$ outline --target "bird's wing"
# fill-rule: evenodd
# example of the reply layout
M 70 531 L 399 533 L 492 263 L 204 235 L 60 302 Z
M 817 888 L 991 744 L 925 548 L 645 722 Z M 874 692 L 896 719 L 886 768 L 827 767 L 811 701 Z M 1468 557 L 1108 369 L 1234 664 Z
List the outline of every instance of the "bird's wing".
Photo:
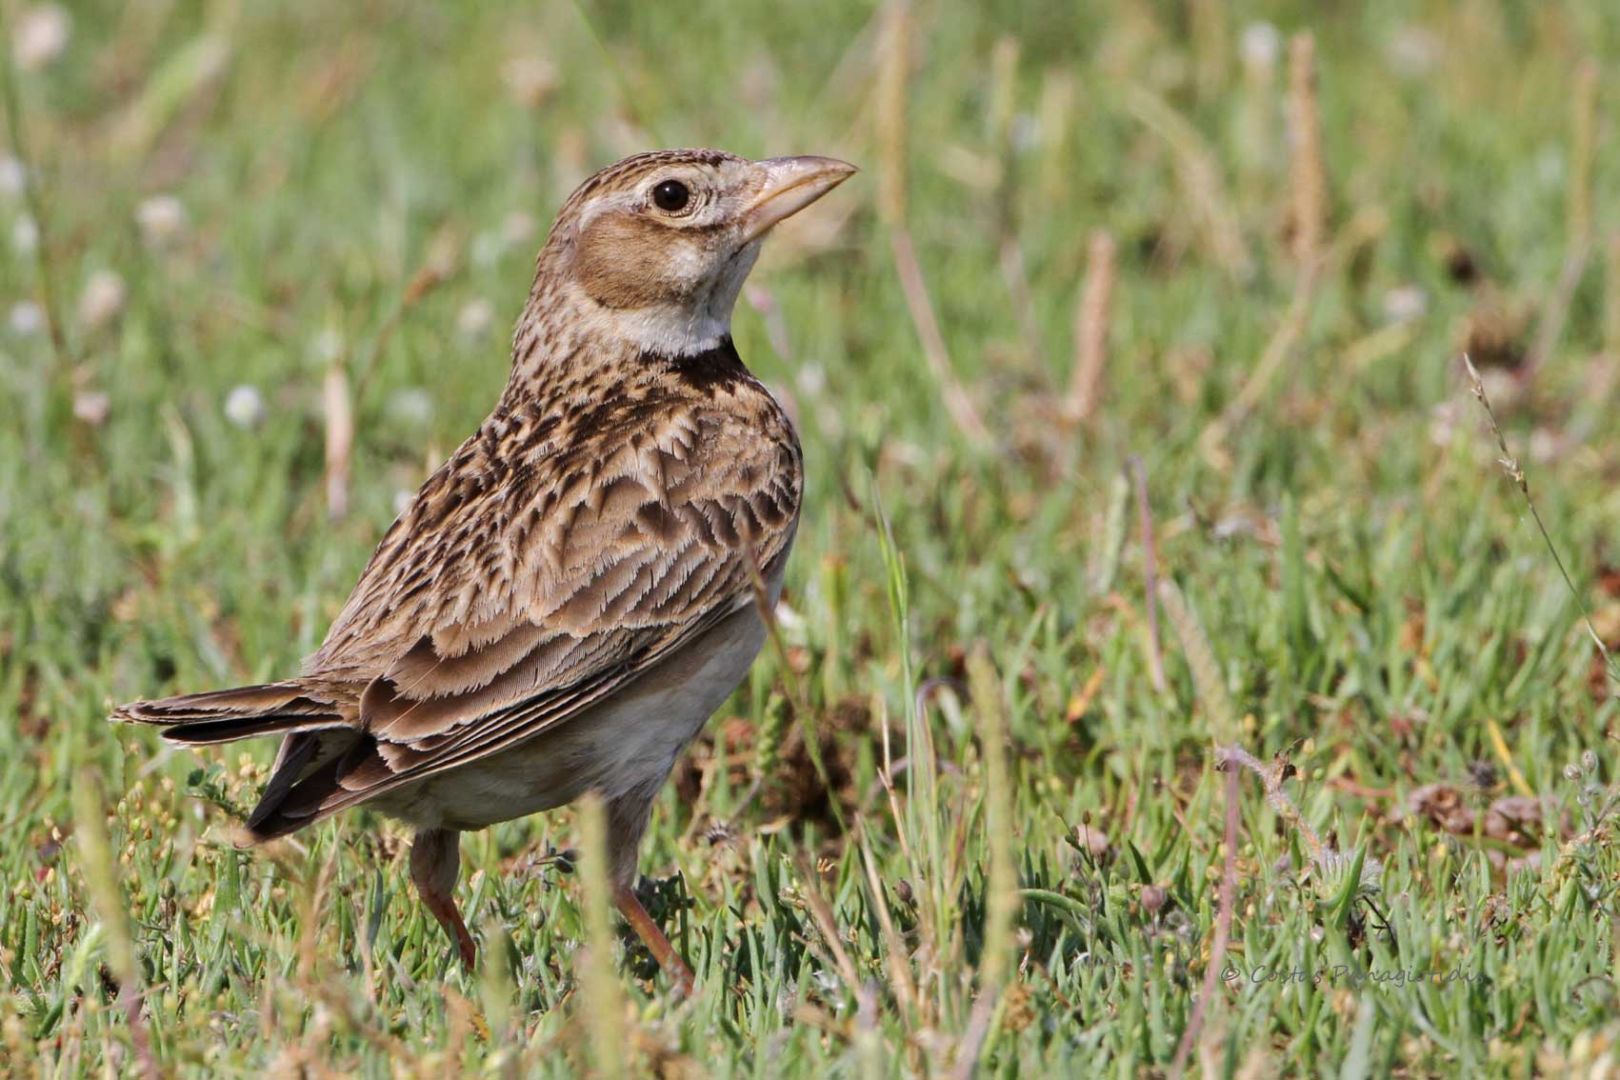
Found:
M 733 409 L 689 407 L 627 417 L 604 417 L 598 433 L 525 457 L 501 446 L 532 441 L 524 418 L 508 419 L 507 430 L 475 435 L 424 488 L 381 545 L 312 665 L 312 674 L 341 679 L 345 670 L 382 670 L 361 694 L 358 724 L 363 736 L 345 757 L 299 783 L 284 809 L 292 816 L 321 816 L 406 782 L 452 768 L 529 738 L 610 695 L 755 598 L 757 584 L 774 573 L 792 541 L 801 493 L 799 450 L 785 419 L 773 413 L 780 426 L 739 422 Z

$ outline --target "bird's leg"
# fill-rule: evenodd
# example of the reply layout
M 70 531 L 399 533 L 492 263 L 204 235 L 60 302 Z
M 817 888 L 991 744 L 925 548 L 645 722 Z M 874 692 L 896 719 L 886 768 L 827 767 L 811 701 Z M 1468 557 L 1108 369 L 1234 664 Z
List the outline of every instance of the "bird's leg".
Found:
M 636 896 L 632 887 L 627 884 L 618 887 L 615 898 L 618 909 L 638 936 L 649 949 L 662 970 L 672 979 L 676 994 L 682 997 L 690 997 L 696 978 L 688 964 L 682 959 L 661 929 L 647 912 Z
M 652 798 L 657 793 L 657 785 L 611 801 L 608 806 L 610 879 L 614 884 L 615 904 L 632 929 L 650 951 L 660 967 L 673 982 L 675 993 L 681 997 L 690 997 L 695 981 L 694 973 L 646 910 L 634 893 L 637 851 L 650 815 Z
M 459 831 L 444 829 L 425 829 L 417 832 L 413 841 L 410 859 L 412 880 L 424 905 L 434 916 L 456 945 L 461 962 L 469 972 L 475 968 L 476 948 L 474 941 L 456 907 L 453 894 L 459 871 Z

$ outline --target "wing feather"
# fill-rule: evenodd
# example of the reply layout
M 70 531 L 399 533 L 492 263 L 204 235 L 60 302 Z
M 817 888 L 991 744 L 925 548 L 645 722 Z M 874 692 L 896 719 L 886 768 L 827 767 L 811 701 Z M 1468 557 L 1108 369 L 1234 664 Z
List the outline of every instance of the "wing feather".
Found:
M 528 430 L 557 431 L 542 415 L 498 414 L 445 465 L 386 536 L 307 674 L 360 679 L 359 742 L 343 759 L 319 770 L 285 801 L 285 816 L 303 822 L 522 742 L 602 701 L 754 599 L 756 583 L 775 574 L 791 545 L 800 499 L 799 449 L 790 424 L 752 378 L 726 392 L 748 396 L 745 410 L 735 401 L 682 403 L 597 418 L 597 430 L 514 453 Z

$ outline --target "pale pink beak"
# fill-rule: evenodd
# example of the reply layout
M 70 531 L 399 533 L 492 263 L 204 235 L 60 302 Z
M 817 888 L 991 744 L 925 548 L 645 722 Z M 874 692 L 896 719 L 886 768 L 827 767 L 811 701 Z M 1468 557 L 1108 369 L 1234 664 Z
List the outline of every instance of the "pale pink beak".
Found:
M 855 166 L 836 159 L 816 156 L 794 156 L 767 159 L 755 163 L 764 172 L 764 181 L 758 193 L 743 213 L 743 243 L 752 242 L 778 223 L 814 202 L 859 170 Z

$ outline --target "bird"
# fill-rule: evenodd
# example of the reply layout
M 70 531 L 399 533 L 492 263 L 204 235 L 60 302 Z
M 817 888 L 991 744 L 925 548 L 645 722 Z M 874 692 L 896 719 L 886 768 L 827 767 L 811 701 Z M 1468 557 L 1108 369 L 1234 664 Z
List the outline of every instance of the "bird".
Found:
M 514 332 L 509 380 L 488 418 L 425 482 L 385 533 L 320 646 L 296 675 L 271 683 L 138 701 L 114 709 L 111 720 L 157 726 L 169 743 L 196 748 L 266 735 L 282 739 L 258 802 L 244 822 L 248 845 L 283 837 L 361 803 L 414 829 L 408 867 L 417 893 L 471 971 L 478 951 L 454 900 L 462 833 L 565 805 L 593 792 L 604 802 L 609 876 L 617 907 L 682 995 L 693 992 L 694 974 L 635 896 L 639 846 L 655 800 L 681 753 L 740 683 L 763 645 L 798 526 L 804 487 L 803 453 L 790 416 L 740 359 L 730 331 L 734 304 L 770 230 L 856 173 L 849 163 L 819 155 L 750 159 L 710 148 L 638 153 L 594 173 L 565 200 L 536 259 L 534 280 Z

